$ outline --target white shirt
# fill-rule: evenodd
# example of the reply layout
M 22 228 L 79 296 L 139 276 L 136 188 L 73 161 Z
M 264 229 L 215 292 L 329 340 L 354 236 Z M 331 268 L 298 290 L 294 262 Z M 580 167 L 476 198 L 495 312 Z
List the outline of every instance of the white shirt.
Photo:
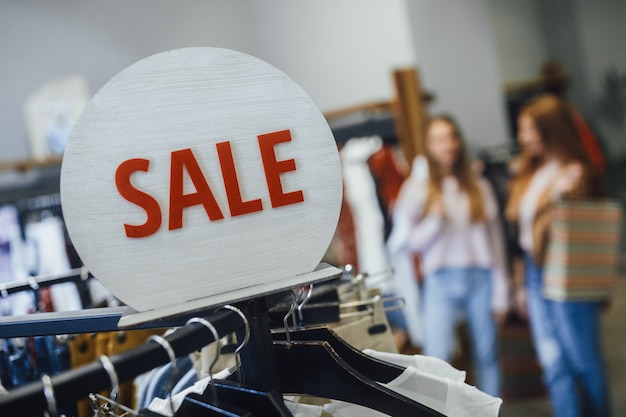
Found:
M 475 387 L 465 383 L 443 378 L 423 372 L 414 367 L 408 367 L 401 375 L 389 383 L 383 385 L 392 390 L 443 414 L 449 417 L 497 417 L 502 403 L 501 399 L 484 393 Z M 324 410 L 336 417 L 382 417 L 386 415 L 378 411 L 354 404 L 343 402 L 333 401 L 329 404 L 324 405 Z
M 153 398 L 149 404 L 148 408 L 149 410 L 160 414 L 164 416 L 172 417 L 173 415 L 172 411 L 178 410 L 182 404 L 186 396 L 191 393 L 202 394 L 207 388 L 210 383 L 211 379 L 209 376 L 198 381 L 192 386 L 180 392 L 169 398 L 161 399 L 163 398 Z M 228 378 L 232 372 L 228 369 L 224 369 L 213 376 L 216 380 Z
M 401 190 L 394 212 L 394 218 L 406 219 L 402 223 L 409 224 L 410 231 L 394 229 L 391 239 L 395 248 L 390 246 L 391 251 L 405 246 L 410 250 L 421 254 L 423 271 L 427 275 L 441 269 L 451 267 L 457 268 L 480 267 L 491 269 L 493 282 L 492 309 L 497 310 L 504 310 L 508 308 L 505 243 L 497 202 L 491 186 L 484 178 L 478 179 L 487 221 L 482 223 L 471 223 L 469 199 L 466 193 L 460 189 L 458 182 L 454 177 L 448 177 L 443 180 L 442 189 L 442 198 L 446 214 L 445 218 L 433 215 L 425 215 L 424 210 L 428 188 L 426 180 L 407 179 Z
M 534 246 L 532 229 L 538 203 L 541 196 L 552 183 L 558 173 L 561 165 L 555 161 L 546 164 L 537 170 L 534 174 L 529 184 L 520 201 L 519 220 L 519 243 L 522 249 L 528 252 L 532 251 Z
M 466 376 L 466 372 L 455 368 L 447 362 L 437 357 L 416 354 L 414 355 L 403 354 L 365 349 L 363 353 L 378 359 L 404 367 L 404 368 L 413 367 L 421 371 L 441 378 L 448 379 L 458 382 L 465 382 Z

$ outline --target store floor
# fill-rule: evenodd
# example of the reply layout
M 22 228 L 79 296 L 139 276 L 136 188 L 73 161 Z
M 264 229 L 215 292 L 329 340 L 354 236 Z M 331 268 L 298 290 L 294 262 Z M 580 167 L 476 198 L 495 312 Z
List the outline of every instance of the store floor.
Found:
M 603 329 L 603 340 L 607 371 L 610 385 L 613 416 L 626 416 L 626 323 L 624 319 L 626 315 L 626 275 L 619 282 L 615 297 L 609 310 L 602 315 Z M 548 417 L 552 416 L 549 403 L 545 396 L 540 396 L 530 399 L 505 401 L 501 410 L 501 417 Z

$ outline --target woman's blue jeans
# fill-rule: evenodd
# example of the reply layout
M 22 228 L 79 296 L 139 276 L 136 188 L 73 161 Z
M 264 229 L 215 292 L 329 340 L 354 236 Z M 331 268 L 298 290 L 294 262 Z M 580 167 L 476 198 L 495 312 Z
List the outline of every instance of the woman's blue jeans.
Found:
M 567 417 L 610 416 L 609 398 L 603 364 L 600 337 L 599 302 L 569 301 L 562 302 L 546 299 L 542 292 L 542 282 L 543 270 L 526 254 L 525 261 L 525 283 L 530 321 L 534 345 L 543 370 L 543 375 L 549 394 L 555 417 Z M 588 410 L 583 411 L 581 392 L 585 393 Z
M 490 270 L 482 268 L 445 268 L 425 277 L 423 296 L 424 318 L 424 353 L 450 362 L 455 342 L 457 320 L 462 312 L 467 319 L 472 345 L 472 352 L 477 378 L 477 385 L 480 390 L 494 396 L 500 396 L 500 372 L 497 354 L 496 328 L 492 312 L 492 282 Z

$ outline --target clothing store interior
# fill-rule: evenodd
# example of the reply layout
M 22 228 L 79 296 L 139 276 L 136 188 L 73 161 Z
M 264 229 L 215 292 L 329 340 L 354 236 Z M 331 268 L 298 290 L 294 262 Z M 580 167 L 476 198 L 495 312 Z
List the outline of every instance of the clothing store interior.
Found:
M 310 1 L 265 0 L 1 1 L 0 6 L 0 118 L 3 129 L 0 145 L 0 416 L 498 416 L 573 417 L 626 415 L 626 330 L 619 318 L 626 316 L 626 115 L 626 2 L 619 0 L 324 0 Z

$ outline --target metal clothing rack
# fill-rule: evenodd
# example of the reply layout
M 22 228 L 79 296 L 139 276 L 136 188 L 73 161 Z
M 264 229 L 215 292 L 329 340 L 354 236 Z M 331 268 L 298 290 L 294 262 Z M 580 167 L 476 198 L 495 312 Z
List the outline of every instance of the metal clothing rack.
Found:
M 268 314 L 272 296 L 257 298 L 236 304 L 247 320 L 249 332 L 249 341 L 240 353 L 242 374 L 246 382 L 242 392 L 258 391 L 282 399 L 282 392 L 318 393 L 322 396 L 361 404 L 391 415 L 441 417 L 440 413 L 375 383 L 341 364 L 341 359 L 330 346 L 328 342 L 296 342 L 292 345 L 273 341 Z M 0 397 L 0 415 L 38 416 L 48 408 L 52 396 L 57 405 L 69 404 L 112 386 L 111 369 L 106 367 L 103 361 L 97 361 L 86 366 L 51 377 L 46 385 L 43 380 L 14 390 Z M 119 383 L 126 382 L 156 367 L 170 363 L 171 359 L 161 343 L 146 343 L 140 346 L 109 358 L 115 374 Z M 193 323 L 180 328 L 165 337 L 176 357 L 192 353 L 217 339 L 204 325 Z M 238 313 L 228 310 L 205 317 L 213 324 L 219 338 L 236 331 L 239 340 L 245 340 L 241 336 L 245 324 Z M 301 368 L 305 375 L 310 372 L 311 380 L 296 376 L 295 370 Z M 321 380 L 323 375 L 327 376 L 326 381 Z M 299 386 L 306 391 L 299 391 Z
M 121 330 L 119 323 L 123 317 L 136 315 L 137 311 L 128 306 L 119 306 L 117 307 L 103 307 L 64 312 L 44 312 L 26 315 L 0 317 L 0 339 L 6 338 L 85 333 L 93 333 L 115 331 Z M 65 274 L 43 275 L 24 281 L 0 284 L 0 296 L 5 297 L 20 291 L 34 291 L 40 287 L 61 283 L 87 279 L 84 277 L 93 278 L 93 276 L 83 268 L 77 268 Z M 191 317 L 209 315 L 213 309 L 201 308 L 183 314 L 122 327 L 127 330 L 176 327 L 181 326 Z M 277 303 L 286 293 L 279 292 L 267 295 L 270 302 Z
M 268 315 L 268 304 L 277 301 L 272 295 L 240 303 L 236 306 L 246 316 L 250 330 L 249 341 L 241 352 L 242 372 L 248 385 L 260 390 L 271 391 L 280 386 L 279 377 Z M 54 397 L 57 404 L 68 404 L 86 397 L 90 394 L 111 387 L 110 375 L 99 361 L 80 368 L 51 377 L 51 383 L 54 388 Z M 161 345 L 153 343 L 148 343 L 109 358 L 120 383 L 126 382 L 156 367 L 169 363 L 170 359 Z M 48 405 L 43 382 L 36 382 L 10 391 L 10 394 L 0 396 L 0 415 L 39 416 Z M 169 320 L 152 322 L 145 327 L 169 327 L 168 325 L 181 325 L 192 317 L 203 317 L 213 325 L 220 337 L 238 331 L 238 340 L 245 326 L 240 315 L 230 310 L 223 310 L 210 315 L 203 315 L 203 312 L 189 313 Z M 204 326 L 191 324 L 179 328 L 165 338 L 170 345 L 176 357 L 189 354 L 202 348 L 215 340 L 211 332 Z
M 44 287 L 67 282 L 76 282 L 85 281 L 94 276 L 85 268 L 76 268 L 64 273 L 40 275 L 38 276 L 30 277 L 25 280 L 19 280 L 6 283 L 0 283 L 0 296 L 5 297 L 18 292 L 31 290 L 36 291 L 41 287 Z
M 89 393 L 97 392 L 110 387 L 111 383 L 109 375 L 100 362 L 95 362 L 83 367 L 51 377 L 52 384 L 56 401 L 60 404 L 72 403 L 79 399 L 87 397 Z M 127 381 L 158 366 L 169 363 L 170 359 L 163 347 L 155 343 L 148 343 L 117 355 L 110 357 L 120 383 Z M 43 382 L 37 382 L 16 389 L 5 395 L 0 396 L 0 415 L 6 416 L 13 415 L 27 416 L 32 415 L 38 416 L 47 408 L 47 404 Z M 194 352 L 214 341 L 214 336 L 203 326 L 190 325 L 180 328 L 165 338 L 169 343 L 177 357 Z M 232 311 L 224 311 L 212 315 L 207 318 L 214 326 L 220 336 L 224 336 L 237 330 L 244 325 L 240 316 Z
M 267 391 L 275 390 L 280 384 L 274 352 L 267 305 L 277 303 L 285 294 L 280 291 L 236 304 L 247 319 L 250 331 L 249 341 L 240 354 L 242 361 L 242 373 L 250 386 Z M 118 323 L 121 317 L 137 312 L 129 307 L 88 309 L 74 312 L 52 313 L 41 313 L 25 316 L 5 317 L 0 320 L 0 337 L 12 337 L 57 334 L 98 332 L 120 330 Z M 192 353 L 215 341 L 215 337 L 203 326 L 184 324 L 192 317 L 203 317 L 213 325 L 220 337 L 236 332 L 241 335 L 244 324 L 240 315 L 229 310 L 215 313 L 215 307 L 201 309 L 124 328 L 125 329 L 181 327 L 166 337 L 176 357 Z M 99 361 L 86 366 L 51 377 L 55 401 L 59 404 L 72 403 L 111 386 L 110 375 Z M 128 381 L 159 366 L 169 363 L 170 359 L 162 346 L 152 343 L 147 343 L 141 346 L 111 357 L 111 361 L 120 383 Z M 48 405 L 43 382 L 36 382 L 13 390 L 9 394 L 0 396 L 0 415 L 39 416 Z M 64 275 L 40 277 L 37 281 L 44 285 L 75 278 L 86 272 L 79 270 Z M 11 292 L 32 289 L 31 284 L 23 285 L 17 284 L 11 287 Z M 328 279 L 338 278 L 329 275 Z M 4 291 L 9 292 L 9 286 Z

